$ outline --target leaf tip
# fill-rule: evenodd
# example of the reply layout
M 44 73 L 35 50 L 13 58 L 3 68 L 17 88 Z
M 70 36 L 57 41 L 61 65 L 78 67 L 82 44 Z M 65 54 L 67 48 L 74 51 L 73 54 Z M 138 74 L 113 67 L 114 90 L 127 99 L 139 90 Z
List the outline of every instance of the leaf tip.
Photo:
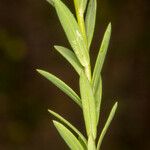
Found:
M 112 111 L 114 111 L 115 112 L 118 106 L 118 102 L 115 102 L 114 107 L 113 105 Z
M 41 74 L 43 71 L 44 73 L 44 71 L 40 69 L 36 69 L 37 72 Z
M 35 70 L 39 73 L 41 70 L 40 69 L 37 69 Z
M 54 45 L 54 48 L 57 49 L 58 45 Z
M 58 45 L 54 45 L 54 49 L 58 51 L 60 51 L 58 50 L 62 47 Z
M 53 7 L 54 5 L 54 1 L 52 0 L 45 0 L 52 5 Z
M 118 107 L 118 101 L 114 103 L 116 104 L 113 106 Z
M 56 128 L 58 127 L 59 123 L 58 121 L 54 120 L 52 120 L 53 123 Z
M 51 110 L 50 109 L 46 110 L 50 113 L 51 113 Z
M 108 25 L 108 28 L 111 33 L 112 26 L 111 21 Z

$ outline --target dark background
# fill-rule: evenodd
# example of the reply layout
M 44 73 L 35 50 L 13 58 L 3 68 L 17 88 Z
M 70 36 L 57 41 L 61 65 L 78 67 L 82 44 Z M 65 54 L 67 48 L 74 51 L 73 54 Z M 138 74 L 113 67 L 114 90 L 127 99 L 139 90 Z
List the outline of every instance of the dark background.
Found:
M 59 149 L 64 150 L 68 148 L 58 134 L 52 123 L 52 117 L 48 114 L 47 109 L 50 108 L 61 114 L 84 132 L 84 125 L 82 119 L 82 114 L 78 107 L 70 101 L 68 97 L 36 72 L 35 68 L 41 68 L 53 73 L 62 79 L 78 92 L 78 76 L 68 63 L 54 50 L 53 45 L 56 44 L 69 46 L 54 9 L 44 0 L 0 0 L 0 150 L 38 150 Z M 149 92 L 150 80 L 149 76 L 150 58 L 150 40 L 149 4 L 149 0 L 102 0 L 98 2 L 98 9 L 96 30 L 91 51 L 91 57 L 92 65 L 94 65 L 95 60 L 104 31 L 110 20 L 112 23 L 112 33 L 111 42 L 102 73 L 103 77 L 103 92 L 102 115 L 100 129 L 102 128 L 112 106 L 116 100 L 120 103 L 117 113 L 105 138 L 102 147 L 105 150 L 150 150 L 150 96 Z M 66 4 L 74 11 L 73 2 L 65 0 Z

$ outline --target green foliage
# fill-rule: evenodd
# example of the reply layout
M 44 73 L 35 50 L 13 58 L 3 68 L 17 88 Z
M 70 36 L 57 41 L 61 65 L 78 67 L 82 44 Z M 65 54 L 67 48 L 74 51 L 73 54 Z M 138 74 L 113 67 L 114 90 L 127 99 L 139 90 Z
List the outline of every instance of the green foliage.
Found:
M 72 51 L 64 47 L 60 46 L 54 46 L 57 51 L 70 63 L 79 75 L 80 75 L 80 74 L 83 69 L 83 68 L 76 56 Z
M 101 74 L 99 77 L 98 85 L 95 92 L 92 93 L 94 93 L 96 108 L 97 121 L 97 125 L 98 125 L 100 113 L 101 112 L 100 109 L 102 97 L 102 83 Z
M 107 28 L 103 38 L 102 43 L 100 47 L 100 48 L 97 58 L 96 63 L 94 69 L 92 81 L 93 91 L 95 92 L 96 89 L 99 83 L 99 81 L 98 83 L 99 78 L 102 68 L 104 62 L 108 47 L 111 34 L 111 23 L 110 23 Z
M 77 94 L 66 84 L 58 78 L 50 73 L 47 72 L 39 69 L 36 70 L 40 73 L 40 74 L 46 78 L 59 88 L 70 97 L 73 99 L 71 100 L 74 100 L 80 107 L 81 105 L 81 100 Z
M 96 136 L 96 114 L 95 101 L 91 86 L 89 81 L 87 77 L 83 71 L 80 76 L 80 89 L 82 102 L 82 106 L 84 118 L 86 127 L 87 135 L 89 136 L 91 133 L 95 140 Z
M 54 124 L 56 128 L 60 134 L 67 144 L 71 150 L 84 150 L 84 149 L 80 142 L 79 141 L 75 136 L 76 135 L 72 135 L 74 134 L 69 130 L 62 124 L 56 121 L 53 121 Z
M 111 122 L 114 117 L 116 110 L 118 106 L 118 102 L 116 102 L 113 107 L 110 113 L 105 125 L 100 135 L 97 146 L 97 150 L 99 150 L 103 139 L 106 133 Z
M 55 117 L 65 124 L 76 133 L 82 142 L 85 146 L 86 148 L 87 142 L 87 141 L 80 131 L 79 132 L 77 128 L 76 130 L 76 126 L 75 128 L 72 124 L 62 117 L 57 113 L 51 110 L 48 110 L 49 112 L 50 113 Z
M 87 35 L 88 49 L 90 49 L 90 47 L 92 40 L 95 27 L 96 16 L 97 2 L 96 0 L 90 0 L 88 5 L 87 12 L 85 20 L 85 23 Z
M 89 54 L 88 54 L 84 40 L 80 31 L 79 25 L 78 25 L 76 20 L 75 19 L 75 18 L 71 12 L 66 6 L 66 5 L 59 0 L 55 0 L 54 2 L 56 11 L 63 28 L 68 39 L 77 57 L 83 66 L 85 66 L 89 64 Z
M 79 105 L 82 110 L 87 134 L 87 140 L 82 133 L 69 122 L 61 116 L 50 109 L 49 112 L 61 122 L 53 121 L 56 128 L 62 137 L 69 147 L 70 149 L 75 150 L 99 150 L 104 137 L 112 120 L 114 117 L 118 105 L 117 101 L 114 105 L 102 130 L 98 140 L 98 143 L 96 144 L 97 133 L 97 129 L 100 117 L 102 96 L 102 80 L 101 73 L 107 51 L 110 39 L 111 33 L 111 22 L 108 26 L 104 35 L 96 61 L 93 73 L 91 73 L 90 55 L 89 53 L 90 47 L 93 37 L 95 26 L 97 4 L 97 0 L 74 0 L 74 2 L 76 13 L 76 19 L 74 16 L 66 5 L 60 0 L 47 0 L 50 4 L 54 6 L 61 24 L 63 28 L 67 38 L 73 50 L 71 50 L 62 46 L 53 46 L 73 67 L 79 75 L 79 79 L 80 93 L 81 97 L 78 96 L 68 85 L 52 74 L 42 70 L 37 70 L 39 73 L 50 81 L 66 94 L 75 102 Z

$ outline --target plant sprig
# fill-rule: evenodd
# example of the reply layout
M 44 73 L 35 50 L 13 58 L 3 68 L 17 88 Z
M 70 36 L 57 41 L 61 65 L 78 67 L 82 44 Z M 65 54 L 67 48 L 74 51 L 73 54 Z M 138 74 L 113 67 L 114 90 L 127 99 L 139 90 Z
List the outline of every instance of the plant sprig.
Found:
M 54 46 L 55 49 L 69 62 L 79 75 L 80 96 L 75 93 L 73 89 L 71 89 L 68 85 L 58 78 L 50 73 L 39 69 L 37 70 L 39 73 L 50 81 L 70 97 L 75 103 L 79 105 L 83 112 L 83 116 L 85 124 L 87 136 L 87 140 L 85 137 L 79 130 L 68 121 L 58 114 L 51 110 L 48 111 L 60 121 L 52 120 L 55 126 L 59 133 L 66 143 L 70 149 L 75 150 L 99 150 L 104 137 L 113 118 L 115 114 L 118 104 L 118 102 L 115 103 L 102 130 L 100 135 L 97 137 L 97 129 L 101 110 L 102 92 L 102 80 L 101 73 L 107 51 L 111 35 L 111 23 L 109 23 L 104 35 L 99 51 L 96 61 L 93 73 L 91 73 L 90 54 L 90 48 L 93 37 L 95 26 L 96 15 L 97 5 L 97 0 L 74 0 L 75 9 L 76 13 L 76 18 L 72 13 L 68 7 L 60 0 L 47 0 L 55 9 L 57 13 L 60 22 L 62 26 L 68 40 L 71 46 L 71 50 L 62 46 Z M 96 143 L 96 138 L 98 138 L 98 143 Z

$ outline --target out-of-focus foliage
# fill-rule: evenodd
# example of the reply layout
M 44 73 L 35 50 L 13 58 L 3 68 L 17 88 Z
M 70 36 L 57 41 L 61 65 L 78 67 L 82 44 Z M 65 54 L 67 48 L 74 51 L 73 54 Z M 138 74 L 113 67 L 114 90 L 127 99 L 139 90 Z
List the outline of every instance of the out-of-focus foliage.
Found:
M 25 43 L 21 38 L 12 36 L 13 35 L 8 35 L 10 34 L 6 32 L 8 31 L 2 30 L 0 30 L 0 47 L 4 54 L 9 59 L 13 61 L 18 61 L 24 58 L 26 54 L 26 50 L 27 50 Z

